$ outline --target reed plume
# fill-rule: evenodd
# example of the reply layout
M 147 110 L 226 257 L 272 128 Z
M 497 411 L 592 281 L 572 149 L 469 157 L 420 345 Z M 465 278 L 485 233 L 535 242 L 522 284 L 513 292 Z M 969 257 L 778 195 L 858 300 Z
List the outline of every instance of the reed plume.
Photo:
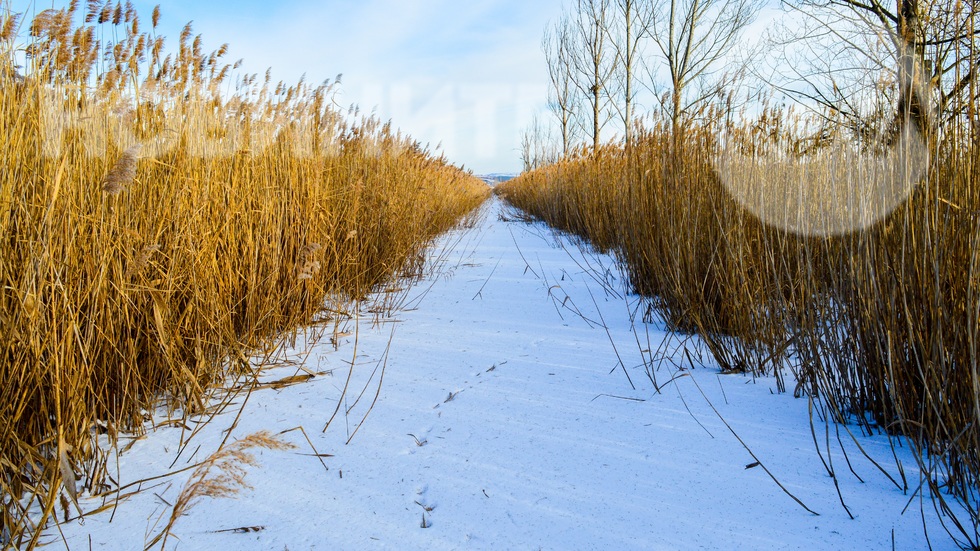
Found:
M 112 196 L 117 195 L 129 187 L 134 182 L 136 175 L 137 163 L 139 152 L 142 146 L 136 145 L 126 149 L 117 161 L 110 169 L 102 181 L 102 191 Z
M 294 449 L 295 446 L 273 435 L 267 431 L 258 431 L 212 454 L 195 469 L 174 503 L 166 526 L 145 545 L 146 550 L 160 542 L 160 549 L 165 549 L 167 540 L 177 520 L 188 513 L 192 508 L 205 498 L 216 499 L 235 497 L 244 489 L 252 489 L 245 479 L 248 467 L 255 467 L 259 465 L 251 450 L 260 449 L 279 451 Z

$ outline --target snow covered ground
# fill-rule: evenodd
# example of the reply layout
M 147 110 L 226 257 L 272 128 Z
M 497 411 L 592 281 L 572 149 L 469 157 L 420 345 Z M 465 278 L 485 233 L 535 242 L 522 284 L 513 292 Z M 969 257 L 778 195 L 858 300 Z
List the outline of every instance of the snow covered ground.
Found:
M 501 219 L 502 205 L 489 202 L 479 225 L 444 239 L 459 244 L 441 260 L 439 273 L 411 289 L 406 308 L 388 319 L 363 311 L 359 324 L 334 337 L 329 331 L 315 344 L 298 343 L 286 363 L 262 374 L 267 382 L 310 372 L 318 375 L 299 385 L 254 390 L 236 418 L 245 395 L 181 447 L 182 427 L 160 427 L 137 441 L 117 459 L 122 485 L 193 465 L 215 451 L 231 426 L 230 443 L 262 429 L 279 434 L 297 447 L 287 451 L 256 450 L 259 465 L 247 468 L 249 488 L 230 499 L 203 499 L 176 521 L 166 548 L 187 550 L 428 549 L 891 549 L 925 549 L 924 525 L 936 549 L 953 547 L 928 501 L 911 500 L 865 457 L 842 429 L 843 449 L 863 483 L 849 471 L 835 428 L 818 424 L 816 435 L 838 475 L 841 496 L 855 518 L 850 519 L 813 443 L 806 400 L 775 392 L 775 380 L 718 374 L 710 365 L 682 371 L 665 361 L 656 374 L 660 394 L 645 373 L 640 348 L 658 348 L 665 335 L 662 324 L 634 325 L 629 315 L 637 300 L 606 292 L 599 280 L 621 286 L 611 260 L 560 247 L 547 227 Z M 190 470 L 145 482 L 116 508 L 48 530 L 44 538 L 52 548 L 137 550 L 165 525 Z M 857 441 L 894 479 L 901 480 L 886 438 L 857 436 Z M 907 448 L 896 450 L 913 490 L 919 476 Z M 337 416 L 323 434 L 347 380 L 356 347 L 354 368 Z M 783 491 L 766 470 L 819 517 L 810 513 Z M 103 499 L 83 499 L 84 510 L 99 508 Z

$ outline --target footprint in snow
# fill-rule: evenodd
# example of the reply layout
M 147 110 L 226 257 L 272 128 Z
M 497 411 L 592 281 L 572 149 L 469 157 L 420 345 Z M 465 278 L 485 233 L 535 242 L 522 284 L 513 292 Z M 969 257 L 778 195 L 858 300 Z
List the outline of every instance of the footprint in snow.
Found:
M 428 440 L 427 438 L 433 429 L 431 427 L 424 430 L 413 433 L 408 433 L 407 436 L 411 437 L 414 441 L 415 447 L 422 447 L 428 444 Z
M 463 391 L 459 390 L 454 392 L 450 391 L 447 396 L 442 403 L 434 405 L 432 409 L 438 409 L 442 405 L 450 402 L 456 399 L 456 397 Z
M 422 509 L 421 516 L 420 528 L 426 529 L 432 526 L 431 513 L 436 509 L 436 504 L 426 499 L 425 495 L 428 489 L 428 485 L 424 485 L 420 487 L 416 491 L 418 498 L 413 502 Z

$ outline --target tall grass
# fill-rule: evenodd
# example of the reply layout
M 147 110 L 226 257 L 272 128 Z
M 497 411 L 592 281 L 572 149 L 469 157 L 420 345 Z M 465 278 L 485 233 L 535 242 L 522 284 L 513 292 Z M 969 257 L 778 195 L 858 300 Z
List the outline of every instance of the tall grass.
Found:
M 944 515 L 947 530 L 962 546 L 980 545 L 980 370 L 978 366 L 980 323 L 980 186 L 977 170 L 980 147 L 975 132 L 951 133 L 933 152 L 933 161 L 912 194 L 885 218 L 856 231 L 806 235 L 763 224 L 722 182 L 720 174 L 735 181 L 734 187 L 759 191 L 770 204 L 780 204 L 779 190 L 794 186 L 824 197 L 864 182 L 842 178 L 834 167 L 852 168 L 843 153 L 829 146 L 805 147 L 804 132 L 784 113 L 767 110 L 763 116 L 735 128 L 725 123 L 727 113 L 714 113 L 703 125 L 685 130 L 685 142 L 675 150 L 666 125 L 656 125 L 637 138 L 634 149 L 611 146 L 594 153 L 584 153 L 520 176 L 495 190 L 507 201 L 558 228 L 575 233 L 616 254 L 633 287 L 674 331 L 697 332 L 723 370 L 775 375 L 782 389 L 815 399 L 830 421 L 855 424 L 865 431 L 906 437 L 916 450 L 922 480 L 908 480 L 899 464 L 897 485 L 905 491 L 929 494 L 942 513 L 965 506 L 965 516 Z M 852 205 L 837 203 L 837 210 L 824 213 L 830 219 L 845 220 Z M 796 386 L 788 389 L 784 369 L 792 370 Z M 859 151 L 868 147 L 848 141 L 844 147 Z M 760 127 L 783 129 L 759 134 Z
M 141 431 L 145 415 L 163 401 L 175 413 L 203 412 L 209 389 L 247 366 L 250 355 L 275 346 L 289 332 L 317 317 L 329 316 L 414 266 L 432 237 L 452 227 L 486 198 L 487 186 L 376 121 L 338 113 L 331 105 L 331 85 L 276 85 L 252 75 L 238 76 L 223 60 L 227 47 L 205 54 L 187 26 L 173 54 L 167 56 L 156 30 L 160 11 L 155 9 L 148 31 L 130 4 L 90 1 L 83 8 L 74 0 L 67 9 L 42 11 L 29 25 L 4 12 L 0 40 L 0 374 L 0 521 L 0 547 L 32 547 L 58 501 L 105 483 L 92 464 L 98 432 Z M 17 73 L 20 28 L 28 30 L 27 67 Z M 76 487 L 76 472 L 87 472 Z

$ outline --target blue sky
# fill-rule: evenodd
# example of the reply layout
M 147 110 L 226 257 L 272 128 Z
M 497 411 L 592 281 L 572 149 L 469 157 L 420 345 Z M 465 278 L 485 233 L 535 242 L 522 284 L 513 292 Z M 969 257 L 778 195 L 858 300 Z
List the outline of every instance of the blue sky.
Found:
M 438 145 L 451 161 L 480 173 L 496 171 L 515 172 L 520 170 L 519 133 L 527 127 L 533 115 L 546 111 L 547 73 L 539 42 L 546 25 L 561 14 L 563 0 L 234 0 L 136 0 L 132 1 L 146 23 L 155 4 L 162 6 L 161 28 L 173 47 L 184 24 L 192 20 L 195 33 L 202 33 L 207 51 L 227 42 L 230 46 L 229 60 L 244 59 L 244 71 L 262 73 L 271 66 L 274 79 L 294 83 L 305 73 L 309 82 L 317 83 L 343 73 L 340 101 L 344 106 L 357 103 L 364 111 L 373 111 L 423 143 Z M 30 12 L 67 5 L 67 0 L 13 0 L 13 11 Z

